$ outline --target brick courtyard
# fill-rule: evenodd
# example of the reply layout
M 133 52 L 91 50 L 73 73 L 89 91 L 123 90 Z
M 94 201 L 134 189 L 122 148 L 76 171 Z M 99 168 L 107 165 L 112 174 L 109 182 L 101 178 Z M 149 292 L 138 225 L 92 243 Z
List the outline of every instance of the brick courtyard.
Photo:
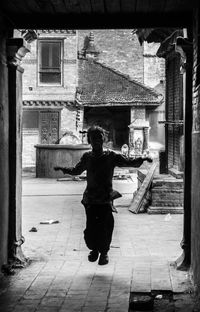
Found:
M 53 179 L 39 179 L 24 177 L 23 182 L 23 234 L 26 240 L 23 246 L 23 252 L 31 261 L 29 266 L 20 270 L 13 276 L 8 276 L 3 279 L 0 291 L 0 311 L 27 312 L 37 311 L 60 312 L 64 311 L 101 312 L 105 311 L 114 312 L 129 312 L 129 303 L 130 293 L 144 293 L 148 294 L 154 292 L 161 295 L 165 292 L 174 294 L 173 302 L 167 299 L 163 300 L 155 300 L 153 311 L 193 311 L 193 303 L 189 291 L 191 287 L 187 272 L 178 271 L 170 264 L 178 258 L 181 253 L 180 242 L 182 238 L 182 227 L 183 215 L 172 215 L 168 222 L 165 215 L 133 214 L 127 210 L 132 197 L 132 193 L 136 188 L 136 180 L 114 180 L 114 188 L 122 192 L 123 196 L 115 202 L 119 213 L 114 214 L 115 226 L 111 248 L 109 254 L 110 261 L 108 265 L 99 266 L 97 262 L 91 264 L 87 259 L 88 252 L 83 239 L 83 232 L 85 225 L 85 217 L 83 207 L 80 203 L 82 192 L 85 186 L 85 181 L 57 181 Z M 39 224 L 46 220 L 59 220 L 58 224 Z M 33 227 L 37 227 L 37 232 L 28 232 Z

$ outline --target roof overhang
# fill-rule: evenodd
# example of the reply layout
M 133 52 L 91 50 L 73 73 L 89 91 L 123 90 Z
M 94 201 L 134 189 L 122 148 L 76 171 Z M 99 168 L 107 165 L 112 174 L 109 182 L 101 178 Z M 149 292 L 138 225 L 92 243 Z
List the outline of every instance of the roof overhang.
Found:
M 153 106 L 156 107 L 160 105 L 162 103 L 160 102 L 148 102 L 138 101 L 122 103 L 123 102 L 118 102 L 100 103 L 96 103 L 82 102 L 78 101 L 79 105 L 83 107 L 117 107 L 134 107 L 138 106 L 149 107 Z

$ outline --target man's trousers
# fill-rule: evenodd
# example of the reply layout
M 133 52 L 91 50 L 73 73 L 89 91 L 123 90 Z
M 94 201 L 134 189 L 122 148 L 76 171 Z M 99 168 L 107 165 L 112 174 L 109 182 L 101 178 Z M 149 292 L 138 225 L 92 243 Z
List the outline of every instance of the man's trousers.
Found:
M 85 205 L 86 217 L 86 228 L 84 231 L 84 236 L 85 242 L 87 246 L 90 250 L 97 250 L 101 253 L 107 253 L 110 248 L 110 247 L 114 225 L 114 220 L 112 212 L 112 208 L 110 204 L 105 204 L 99 205 L 93 204 L 91 205 Z

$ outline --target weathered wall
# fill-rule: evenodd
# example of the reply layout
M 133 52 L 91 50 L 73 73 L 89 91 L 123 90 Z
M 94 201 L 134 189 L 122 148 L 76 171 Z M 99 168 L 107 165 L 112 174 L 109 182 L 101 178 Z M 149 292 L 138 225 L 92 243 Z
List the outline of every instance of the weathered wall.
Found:
M 35 145 L 39 143 L 39 133 L 38 129 L 24 129 L 23 132 L 23 141 L 22 160 L 22 167 L 25 168 L 23 167 L 35 166 L 36 156 L 36 152 L 34 146 Z
M 144 42 L 144 84 L 149 86 L 153 88 L 157 86 L 160 82 L 165 80 L 165 59 L 156 57 L 156 53 L 160 45 L 159 43 L 150 43 Z
M 56 39 L 55 38 L 63 39 L 63 59 L 62 63 L 63 73 L 63 84 L 60 86 L 54 86 L 50 85 L 42 86 L 38 85 L 38 61 L 37 40 L 31 43 L 31 52 L 27 54 L 23 60 L 22 65 L 24 69 L 23 80 L 23 101 L 32 101 L 30 100 L 39 101 L 74 101 L 77 82 L 77 40 L 76 33 L 69 31 L 63 32 L 58 30 L 57 33 L 49 31 L 39 31 L 39 39 L 48 38 Z M 23 168 L 35 165 L 36 152 L 34 146 L 35 144 L 40 143 L 39 130 L 39 124 L 38 127 L 34 129 L 29 129 L 23 128 Z M 76 112 L 73 113 L 67 109 L 64 108 L 61 113 L 61 125 L 60 134 L 62 134 L 66 129 L 77 132 L 75 120 L 76 118 L 72 121 L 73 117 L 76 116 Z M 15 37 L 20 37 L 21 35 L 20 31 L 15 30 Z M 44 110 L 49 108 L 44 106 Z
M 9 114 L 8 107 L 8 73 L 6 61 L 6 40 L 7 30 L 5 24 L 4 25 L 0 16 L 0 269 L 7 261 L 7 257 L 8 235 L 8 218 L 9 196 L 9 168 L 8 139 L 9 129 L 8 114 Z
M 143 64 L 144 66 L 143 57 L 143 46 L 140 45 L 137 36 L 132 34 L 132 29 L 100 29 L 102 30 L 78 30 L 78 48 L 79 52 L 83 47 L 84 45 L 84 40 L 87 35 L 89 37 L 90 31 L 93 31 L 94 35 L 94 41 L 95 47 L 99 50 L 100 54 L 99 53 L 98 61 L 105 63 L 108 66 L 120 71 L 121 72 L 130 76 L 131 78 L 143 83 L 144 81 L 144 71 Z
M 72 131 L 75 135 L 79 136 L 79 128 L 76 126 L 77 110 L 76 108 L 71 108 L 65 107 L 67 108 L 63 108 L 63 110 L 61 112 L 61 134 L 68 130 L 68 131 Z
M 200 55 L 200 44 L 197 43 L 197 36 L 200 36 L 200 23 L 199 21 L 200 17 L 200 13 L 198 10 L 195 16 L 194 37 L 194 65 L 193 69 L 194 73 L 193 86 L 193 119 L 192 142 L 192 203 L 192 208 L 191 233 L 191 250 L 192 248 L 191 257 L 191 261 L 192 269 L 193 273 L 194 283 L 200 295 L 200 261 L 199 263 L 200 255 L 200 186 L 200 137 L 200 85 L 196 85 L 197 71 L 197 65 L 199 65 L 200 57 L 196 55 Z M 200 72 L 197 73 L 200 75 Z
M 150 129 L 149 134 L 150 145 L 152 149 L 159 149 L 164 148 L 165 142 L 165 129 L 163 124 L 159 124 L 159 121 L 165 120 L 165 58 L 157 58 L 156 53 L 161 43 L 153 43 L 155 42 L 150 43 L 144 42 L 144 84 L 149 86 L 155 89 L 159 93 L 163 95 L 164 99 L 162 104 L 155 109 L 147 112 L 150 125 Z
M 64 33 L 60 32 L 56 33 L 46 32 L 39 32 L 38 39 L 49 38 L 55 39 L 56 38 L 63 39 L 63 61 L 62 65 L 63 69 L 63 86 L 50 86 L 52 85 L 40 86 L 38 84 L 38 61 L 37 40 L 31 43 L 31 52 L 27 54 L 23 60 L 22 65 L 24 69 L 23 80 L 23 100 L 55 100 L 72 101 L 74 100 L 77 78 L 77 39 L 75 33 Z M 20 37 L 22 34 L 15 30 L 15 37 Z

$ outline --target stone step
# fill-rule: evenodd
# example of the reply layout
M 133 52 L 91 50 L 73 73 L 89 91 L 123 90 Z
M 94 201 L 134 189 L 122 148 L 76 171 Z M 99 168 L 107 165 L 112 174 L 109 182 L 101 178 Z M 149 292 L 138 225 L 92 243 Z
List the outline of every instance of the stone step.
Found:
M 172 202 L 172 203 L 176 201 L 181 202 L 183 202 L 183 197 L 184 199 L 183 193 L 175 192 L 168 192 L 162 193 L 160 192 L 158 193 L 152 190 L 152 202 L 158 202 L 156 201 L 165 202 L 170 202 L 168 203 Z
M 162 208 L 170 207 L 168 208 L 173 207 L 183 207 L 183 201 L 173 201 L 175 202 L 169 201 L 155 201 L 150 203 L 152 204 L 150 205 L 157 207 L 164 207 Z
M 152 184 L 152 189 L 157 188 L 157 189 L 161 188 L 166 189 L 183 189 L 183 179 L 168 178 L 164 180 L 165 179 L 158 179 L 154 178 Z
M 149 206 L 147 210 L 148 214 L 169 214 L 167 213 L 174 214 L 182 214 L 183 212 L 183 207 L 177 206 L 179 207 L 167 207 L 159 206 L 161 207 L 157 206 Z

